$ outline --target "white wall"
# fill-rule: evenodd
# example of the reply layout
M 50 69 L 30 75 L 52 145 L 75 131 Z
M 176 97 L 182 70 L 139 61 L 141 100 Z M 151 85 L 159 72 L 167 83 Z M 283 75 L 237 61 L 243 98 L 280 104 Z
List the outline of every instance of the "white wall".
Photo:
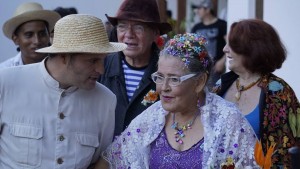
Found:
M 84 14 L 90 14 L 98 17 L 104 21 L 106 20 L 105 14 L 107 13 L 110 16 L 115 16 L 117 10 L 121 4 L 122 0 L 13 0 L 8 2 L 7 0 L 0 0 L 0 23 L 1 27 L 0 36 L 0 62 L 5 60 L 16 55 L 17 54 L 16 47 L 12 41 L 4 36 L 2 29 L 4 22 L 11 18 L 17 7 L 21 4 L 25 2 L 37 2 L 41 4 L 45 9 L 52 10 L 59 6 L 66 7 L 73 7 L 77 8 L 78 12 Z
M 300 0 L 264 0 L 263 16 L 263 20 L 267 22 L 273 26 L 277 31 L 288 51 L 287 59 L 284 63 L 281 69 L 275 71 L 274 73 L 278 76 L 284 79 L 292 87 L 296 94 L 298 99 L 300 99 L 300 79 L 298 73 L 300 73 L 300 49 L 297 42 L 300 38 L 300 17 L 299 13 L 300 5 Z M 253 18 L 255 17 L 255 0 L 228 0 L 228 28 L 232 22 L 240 20 L 240 19 Z
M 254 18 L 255 16 L 255 0 L 228 0 L 227 8 L 228 7 L 227 14 L 227 18 L 228 26 L 227 25 L 228 29 L 232 23 L 241 19 L 250 18 Z
M 300 6 L 300 0 L 294 0 L 264 0 L 264 20 L 266 21 L 276 28 L 283 42 L 287 49 L 288 54 L 287 59 L 284 63 L 281 69 L 274 71 L 276 75 L 283 78 L 287 82 L 288 82 L 293 89 L 296 93 L 298 100 L 300 99 L 300 57 L 300 49 L 299 45 L 300 35 L 300 16 L 299 12 Z

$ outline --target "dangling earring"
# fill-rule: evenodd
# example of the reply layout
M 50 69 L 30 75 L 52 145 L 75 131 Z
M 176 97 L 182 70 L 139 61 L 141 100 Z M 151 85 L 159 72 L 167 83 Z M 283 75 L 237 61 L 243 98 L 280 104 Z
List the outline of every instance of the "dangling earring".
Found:
M 197 107 L 199 110 L 201 106 L 201 102 L 199 98 L 199 93 L 197 93 Z
M 19 53 L 20 51 L 20 47 L 17 47 L 16 51 L 17 50 Z
M 202 97 L 202 101 L 199 96 L 200 94 L 201 93 L 197 93 L 197 108 L 200 109 L 205 103 L 205 96 L 203 99 Z

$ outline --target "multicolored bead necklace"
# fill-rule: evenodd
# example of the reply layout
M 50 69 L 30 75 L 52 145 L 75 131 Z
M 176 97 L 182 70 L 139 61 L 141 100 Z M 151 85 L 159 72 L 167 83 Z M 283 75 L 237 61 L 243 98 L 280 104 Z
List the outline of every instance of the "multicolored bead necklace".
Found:
M 171 128 L 176 130 L 177 131 L 173 134 L 175 134 L 175 138 L 176 142 L 180 143 L 178 144 L 183 144 L 183 142 L 182 138 L 185 137 L 184 131 L 185 131 L 192 128 L 192 126 L 195 120 L 200 113 L 201 112 L 197 112 L 194 117 L 193 119 L 189 120 L 186 124 L 181 126 L 181 128 L 178 124 L 178 122 L 175 122 L 175 113 L 173 113 L 173 125 L 172 123 Z

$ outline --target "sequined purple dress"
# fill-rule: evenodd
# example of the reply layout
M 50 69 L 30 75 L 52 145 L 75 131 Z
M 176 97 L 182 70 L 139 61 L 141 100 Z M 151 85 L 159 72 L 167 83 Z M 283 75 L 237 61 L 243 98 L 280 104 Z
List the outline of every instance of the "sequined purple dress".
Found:
M 203 144 L 204 140 L 205 139 L 202 139 L 197 143 L 190 148 L 190 149 L 183 151 L 178 151 L 171 147 L 166 137 L 165 130 L 162 130 L 158 137 L 155 141 L 151 143 L 150 154 L 150 169 L 202 169 Z

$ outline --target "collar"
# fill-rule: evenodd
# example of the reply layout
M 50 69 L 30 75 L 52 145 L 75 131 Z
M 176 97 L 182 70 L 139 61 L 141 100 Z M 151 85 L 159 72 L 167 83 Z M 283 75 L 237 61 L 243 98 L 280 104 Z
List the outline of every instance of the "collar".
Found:
M 72 86 L 67 89 L 63 89 L 59 87 L 59 82 L 52 77 L 48 72 L 45 65 L 47 58 L 47 56 L 44 60 L 39 63 L 37 64 L 39 64 L 39 68 L 41 72 L 43 78 L 48 87 L 49 87 L 60 92 L 64 92 L 71 93 L 77 90 L 78 88 L 79 87 Z
M 21 52 L 19 52 L 13 59 L 13 65 L 15 66 L 24 65 L 21 55 Z

